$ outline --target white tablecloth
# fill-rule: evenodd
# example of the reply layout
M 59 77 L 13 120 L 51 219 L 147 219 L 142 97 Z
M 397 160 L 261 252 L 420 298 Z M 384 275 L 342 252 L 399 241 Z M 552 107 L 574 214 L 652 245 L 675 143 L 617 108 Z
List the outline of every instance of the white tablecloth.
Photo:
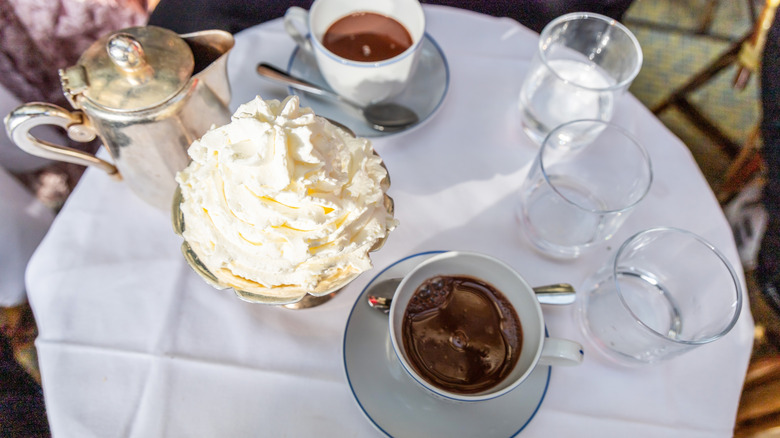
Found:
M 0 239 L 3 243 L 3 247 L 0 251 L 0 306 L 9 307 L 21 304 L 26 301 L 25 284 L 25 269 L 31 256 L 46 233 L 54 217 L 54 213 L 44 205 L 24 186 L 8 172 L 4 167 L 0 166 L 0 232 Z
M 355 299 L 373 275 L 399 258 L 425 250 L 458 249 L 484 252 L 507 261 L 536 285 L 563 281 L 578 285 L 605 261 L 628 235 L 651 226 L 666 225 L 693 230 L 717 245 L 739 269 L 739 259 L 726 220 L 687 148 L 630 94 L 621 100 L 615 120 L 635 133 L 648 147 L 656 173 L 653 189 L 612 241 L 577 261 L 562 262 L 540 257 L 519 234 L 514 214 L 515 194 L 526 165 L 538 150 L 520 129 L 517 101 L 520 84 L 534 50 L 536 35 L 514 22 L 445 7 L 426 7 L 427 29 L 448 57 L 451 79 L 449 92 L 437 115 L 416 130 L 374 140 L 374 145 L 389 168 L 399 224 L 382 250 L 372 255 L 374 267 L 321 307 L 298 311 L 241 302 L 229 291 L 215 291 L 192 272 L 180 254 L 181 239 L 173 233 L 168 213 L 157 211 L 134 196 L 127 187 L 96 170 L 88 170 L 31 261 L 27 273 L 29 296 L 41 331 L 37 343 L 49 420 L 55 437 L 121 437 L 379 436 L 362 414 L 348 389 L 342 363 L 341 344 L 347 318 Z M 739 322 L 725 338 L 663 364 L 644 368 L 625 368 L 613 365 L 591 350 L 580 367 L 554 368 L 544 402 L 521 436 L 680 437 L 730 437 L 752 343 L 753 323 L 746 300 Z M 285 67 L 294 46 L 278 19 L 239 34 L 228 65 L 233 79 L 237 68 L 251 68 L 261 60 Z M 259 93 L 265 98 L 284 98 L 286 89 L 244 73 L 250 80 L 233 84 L 233 108 Z M 575 323 L 571 307 L 544 308 L 549 334 L 587 342 Z

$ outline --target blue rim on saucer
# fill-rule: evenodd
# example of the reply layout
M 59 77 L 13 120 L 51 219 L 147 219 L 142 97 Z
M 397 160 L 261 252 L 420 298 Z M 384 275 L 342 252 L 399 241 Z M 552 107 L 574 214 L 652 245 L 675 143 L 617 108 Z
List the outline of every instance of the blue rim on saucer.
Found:
M 432 37 L 426 33 L 423 39 L 420 56 L 416 67 L 405 90 L 399 95 L 389 101 L 409 107 L 418 115 L 420 122 L 398 131 L 378 131 L 371 127 L 357 110 L 345 104 L 330 99 L 309 94 L 292 88 L 288 90 L 290 94 L 299 96 L 302 106 L 311 107 L 315 114 L 337 121 L 347 126 L 360 137 L 381 137 L 413 129 L 431 118 L 441 106 L 448 91 L 450 78 L 449 67 L 444 53 Z M 330 89 L 322 76 L 312 55 L 296 46 L 288 62 L 287 71 L 293 75 L 320 86 Z
M 458 437 L 489 436 L 515 436 L 529 424 L 542 404 L 549 384 L 551 370 L 549 366 L 538 366 L 525 382 L 502 397 L 477 403 L 457 403 L 441 400 L 427 394 L 408 378 L 395 357 L 390 344 L 388 332 L 388 316 L 368 306 L 365 295 L 372 284 L 383 279 L 404 275 L 418 263 L 442 251 L 430 251 L 411 255 L 395 262 L 378 273 L 361 292 L 350 313 L 345 330 L 342 350 L 345 374 L 352 394 L 362 412 L 374 427 L 387 436 L 419 437 L 442 436 Z

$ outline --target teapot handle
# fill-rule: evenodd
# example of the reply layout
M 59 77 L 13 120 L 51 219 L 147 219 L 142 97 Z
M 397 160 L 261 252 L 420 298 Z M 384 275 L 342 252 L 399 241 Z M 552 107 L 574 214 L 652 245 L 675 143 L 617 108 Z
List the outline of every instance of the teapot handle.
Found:
M 69 137 L 74 141 L 83 142 L 91 141 L 96 137 L 96 133 L 89 122 L 88 118 L 80 111 L 72 112 L 53 104 L 35 102 L 20 106 L 7 115 L 4 120 L 8 136 L 19 148 L 30 154 L 49 159 L 58 160 L 85 166 L 95 166 L 100 168 L 110 175 L 120 177 L 119 172 L 114 165 L 89 153 L 65 146 L 57 145 L 34 137 L 29 131 L 38 125 L 55 125 L 66 129 Z

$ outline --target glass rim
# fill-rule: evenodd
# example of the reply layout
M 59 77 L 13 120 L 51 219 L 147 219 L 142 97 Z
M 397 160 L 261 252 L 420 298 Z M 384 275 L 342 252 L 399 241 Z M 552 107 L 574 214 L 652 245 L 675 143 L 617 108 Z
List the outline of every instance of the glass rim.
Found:
M 643 62 L 643 53 L 640 43 L 634 34 L 624 25 L 617 20 L 601 14 L 589 12 L 572 12 L 558 17 L 546 25 L 541 32 L 537 47 L 537 52 L 542 63 L 560 80 L 574 85 L 582 89 L 593 91 L 612 91 L 627 87 L 638 75 L 641 69 Z M 621 81 L 607 87 L 595 87 L 585 86 L 561 77 L 557 71 L 551 67 L 543 49 L 546 42 L 552 29 L 563 22 L 578 20 L 589 20 L 591 19 L 601 22 L 618 29 L 629 38 L 636 51 L 637 57 L 637 62 L 635 67 L 626 78 Z
M 651 159 L 647 150 L 637 138 L 625 129 L 613 123 L 597 119 L 578 119 L 561 124 L 550 131 L 543 141 L 536 159 L 537 159 L 542 175 L 546 183 L 567 203 L 580 210 L 595 214 L 613 214 L 625 212 L 633 208 L 646 197 L 650 190 L 654 179 L 654 174 Z M 648 180 L 643 192 L 638 198 L 631 203 L 620 208 L 608 210 L 603 210 L 583 207 L 578 203 L 571 200 L 559 190 L 556 186 L 550 179 L 544 165 L 543 156 L 548 143 L 554 133 L 567 126 L 582 122 L 586 122 L 603 125 L 607 128 L 614 129 L 629 140 L 638 150 L 645 161 L 648 172 Z M 596 139 L 602 135 L 600 132 Z
M 673 227 L 654 227 L 637 232 L 623 242 L 616 252 L 612 262 L 611 272 L 616 290 L 622 305 L 639 325 L 654 335 L 675 344 L 694 346 L 710 343 L 726 335 L 736 324 L 741 314 L 743 302 L 743 290 L 735 269 L 722 252 L 708 241 L 697 234 L 684 229 Z M 668 232 L 681 234 L 692 238 L 710 250 L 721 262 L 727 268 L 735 289 L 735 299 L 734 310 L 731 319 L 725 327 L 717 333 L 701 339 L 674 339 L 652 328 L 639 318 L 626 301 L 621 291 L 617 276 L 618 262 L 622 254 L 638 237 L 659 232 Z

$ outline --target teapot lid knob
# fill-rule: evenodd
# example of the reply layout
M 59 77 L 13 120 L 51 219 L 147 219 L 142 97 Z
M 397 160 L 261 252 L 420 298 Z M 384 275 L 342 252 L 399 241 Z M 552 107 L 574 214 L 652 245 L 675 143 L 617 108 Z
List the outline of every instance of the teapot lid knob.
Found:
M 185 88 L 192 76 L 195 62 L 192 50 L 188 44 L 174 32 L 163 28 L 152 26 L 131 27 L 105 36 L 91 45 L 80 57 L 77 67 L 84 72 L 83 76 L 85 80 L 77 90 L 67 86 L 71 81 L 65 81 L 61 74 L 65 93 L 73 103 L 83 97 L 96 106 L 112 111 L 140 111 L 160 105 L 172 99 Z
M 132 71 L 141 68 L 147 64 L 145 57 L 144 50 L 140 43 L 131 35 L 126 33 L 119 33 L 110 37 L 106 47 L 109 56 L 115 64 L 124 70 Z

